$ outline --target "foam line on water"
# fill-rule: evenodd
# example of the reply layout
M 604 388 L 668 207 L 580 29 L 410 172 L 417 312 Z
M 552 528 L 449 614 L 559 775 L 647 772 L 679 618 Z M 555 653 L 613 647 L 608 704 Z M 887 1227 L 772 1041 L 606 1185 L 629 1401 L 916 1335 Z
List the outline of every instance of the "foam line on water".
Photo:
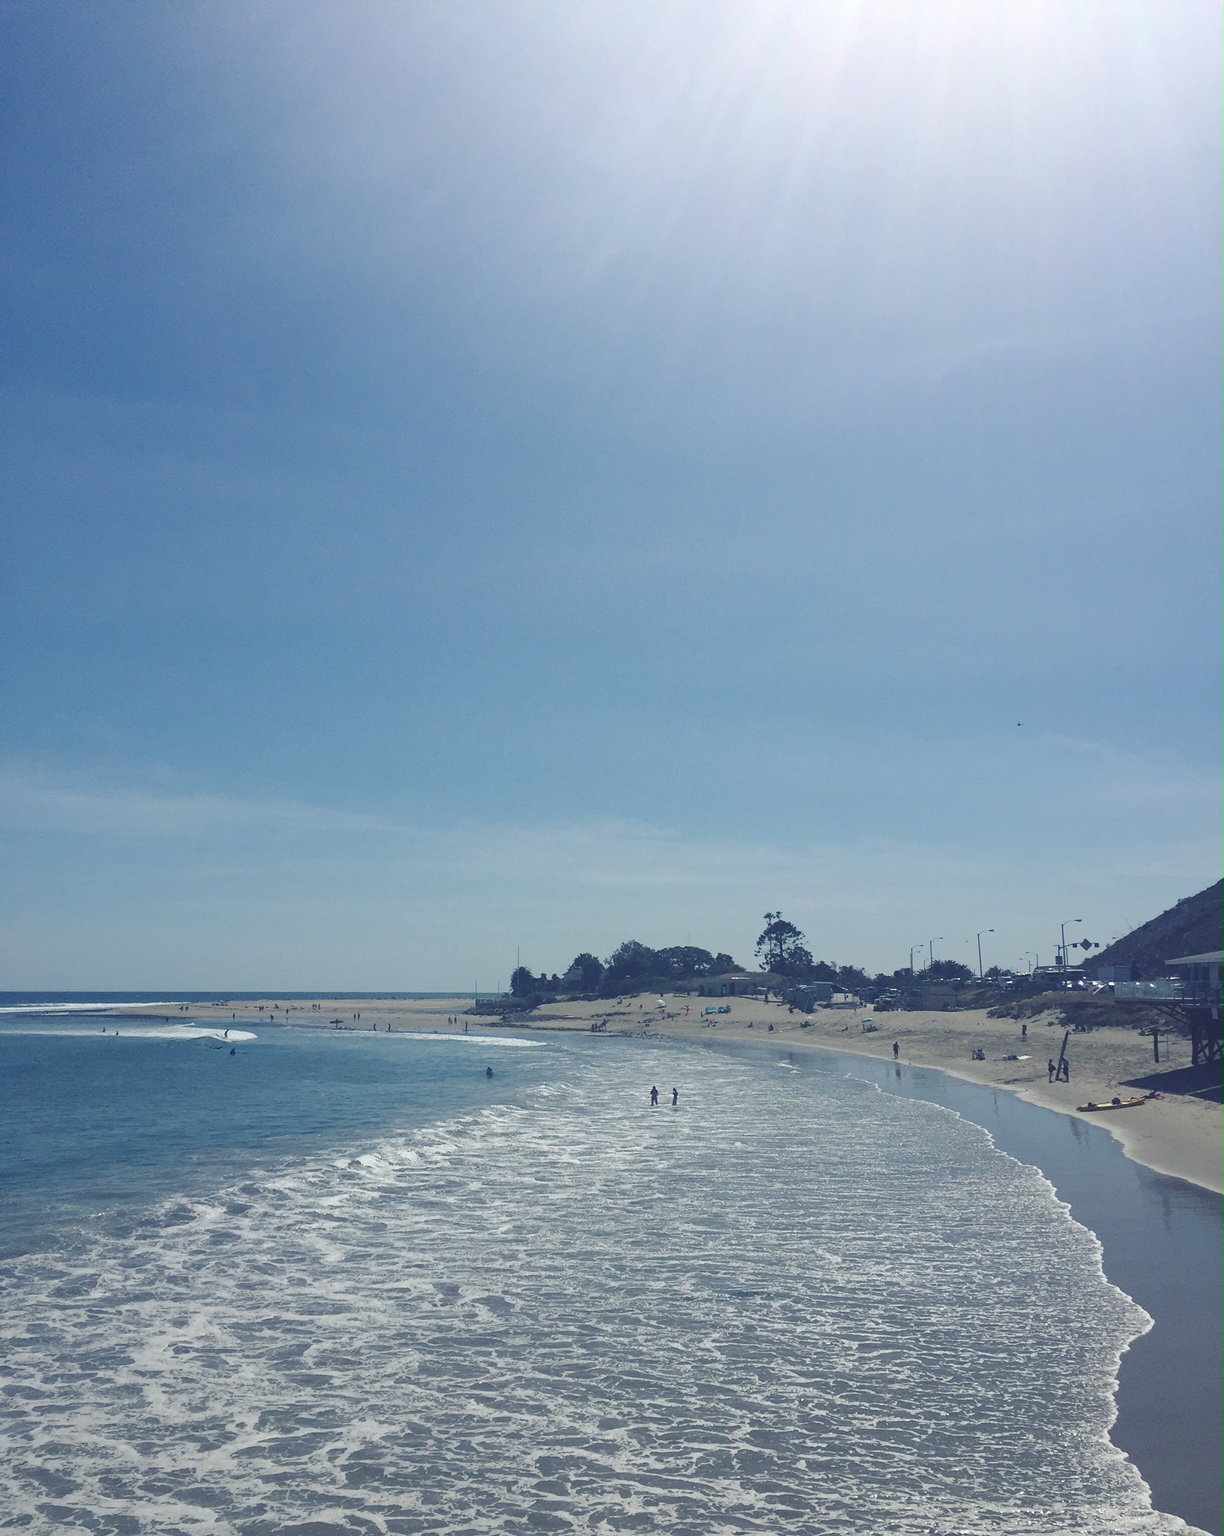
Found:
M 116 1025 L 102 1028 L 0 1027 L 0 1037 L 17 1036 L 82 1039 L 107 1037 L 134 1040 L 158 1040 L 187 1042 L 208 1039 L 232 1044 L 253 1041 L 259 1037 L 254 1033 L 235 1028 L 211 1027 L 185 1025 L 146 1025 L 125 1021 L 122 1027 Z
M 407 1041 L 441 1041 L 452 1043 L 479 1045 L 489 1047 L 503 1047 L 535 1050 L 548 1048 L 547 1042 L 510 1036 L 437 1031 L 404 1030 L 389 1032 L 391 1038 Z
M 142 1001 L 132 1003 L 93 1001 L 8 1005 L 0 1006 L 0 1015 L 20 1015 L 25 1014 L 54 1015 L 99 1012 L 110 1012 L 120 1008 L 136 1006 L 143 1007 L 180 1007 L 179 1003 Z

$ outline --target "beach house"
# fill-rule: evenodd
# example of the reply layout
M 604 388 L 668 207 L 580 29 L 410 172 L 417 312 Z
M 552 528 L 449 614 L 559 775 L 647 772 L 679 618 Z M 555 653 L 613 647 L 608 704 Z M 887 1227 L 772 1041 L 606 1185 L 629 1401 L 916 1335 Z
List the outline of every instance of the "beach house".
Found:
M 1224 951 L 1214 951 L 1172 958 L 1166 962 L 1168 968 L 1177 975 L 1181 983 L 1180 994 L 1183 999 L 1219 1004 L 1221 999 L 1222 969 L 1224 962 Z

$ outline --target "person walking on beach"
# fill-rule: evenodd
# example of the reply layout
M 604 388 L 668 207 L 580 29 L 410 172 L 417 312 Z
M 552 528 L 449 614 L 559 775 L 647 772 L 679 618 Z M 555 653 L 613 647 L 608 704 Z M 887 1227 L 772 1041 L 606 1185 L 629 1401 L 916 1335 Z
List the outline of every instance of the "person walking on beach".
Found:
M 672 1108 L 678 1108 L 678 1089 L 673 1086 L 672 1093 Z
M 659 1099 L 659 1095 L 657 1086 L 652 1086 L 650 1093 L 650 1099 L 651 1107 L 657 1107 Z
M 895 1062 L 899 1057 L 899 1041 L 893 1041 L 892 1051 Z
M 1048 1082 L 1052 1083 L 1054 1079 L 1054 1075 L 1056 1070 L 1056 1064 L 1052 1058 L 1048 1058 L 1047 1064 L 1048 1072 Z

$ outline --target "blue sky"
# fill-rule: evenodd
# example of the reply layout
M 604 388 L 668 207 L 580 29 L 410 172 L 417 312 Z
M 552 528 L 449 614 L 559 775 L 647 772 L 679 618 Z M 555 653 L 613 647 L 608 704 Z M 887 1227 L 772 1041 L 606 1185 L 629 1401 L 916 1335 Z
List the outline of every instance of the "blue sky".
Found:
M 709 945 L 748 960 L 763 911 L 781 906 L 824 957 L 892 970 L 918 941 L 966 961 L 981 927 L 988 961 L 1049 960 L 1062 918 L 1104 942 L 1219 875 L 1219 15 L 1210 3 L 668 3 L 38 3 L 3 8 L 3 516 L 0 531 L 0 987 L 442 987 L 505 982 L 515 957 L 548 970 L 623 939 Z

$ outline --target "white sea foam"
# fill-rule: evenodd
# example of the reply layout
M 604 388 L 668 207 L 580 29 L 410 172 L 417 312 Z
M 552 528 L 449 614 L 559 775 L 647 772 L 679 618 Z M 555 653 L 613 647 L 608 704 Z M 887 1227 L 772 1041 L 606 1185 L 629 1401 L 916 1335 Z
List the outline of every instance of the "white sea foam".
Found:
M 25 1257 L 5 1270 L 0 1329 L 0 1501 L 22 1529 L 241 1536 L 553 1531 L 718 1536 L 949 1536 L 968 1531 L 1020 1536 L 1161 1536 L 1188 1528 L 1151 1510 L 1142 1480 L 1107 1438 L 1118 1355 L 1149 1319 L 1101 1275 L 1099 1249 L 1038 1173 L 998 1153 L 979 1129 L 931 1105 L 884 1096 L 857 1082 L 770 1072 L 681 1049 L 650 1065 L 681 1085 L 681 1111 L 645 1106 L 640 1062 L 617 1056 L 586 1063 L 525 1106 L 490 1106 L 459 1120 L 264 1172 L 203 1199 L 176 1199 L 77 1255 Z
M 80 1013 L 112 1012 L 117 1009 L 135 1007 L 180 1007 L 178 1003 L 160 1002 L 127 1003 L 96 1001 L 50 1002 L 0 1006 L 0 1015 L 19 1015 L 28 1014 L 51 1015 L 65 1015 Z
M 509 1036 L 452 1032 L 406 1030 L 391 1033 L 389 1037 L 404 1041 L 442 1041 L 460 1044 L 478 1044 L 484 1046 L 535 1049 L 546 1049 L 546 1042 Z
M 206 1039 L 221 1041 L 232 1044 L 252 1041 L 259 1037 L 254 1033 L 234 1028 L 194 1026 L 183 1024 L 146 1024 L 125 1020 L 119 1023 L 108 1021 L 105 1028 L 4 1027 L 0 1031 L 5 1036 L 30 1036 L 80 1039 L 94 1037 L 104 1033 L 108 1036 L 144 1040 L 193 1041 Z

